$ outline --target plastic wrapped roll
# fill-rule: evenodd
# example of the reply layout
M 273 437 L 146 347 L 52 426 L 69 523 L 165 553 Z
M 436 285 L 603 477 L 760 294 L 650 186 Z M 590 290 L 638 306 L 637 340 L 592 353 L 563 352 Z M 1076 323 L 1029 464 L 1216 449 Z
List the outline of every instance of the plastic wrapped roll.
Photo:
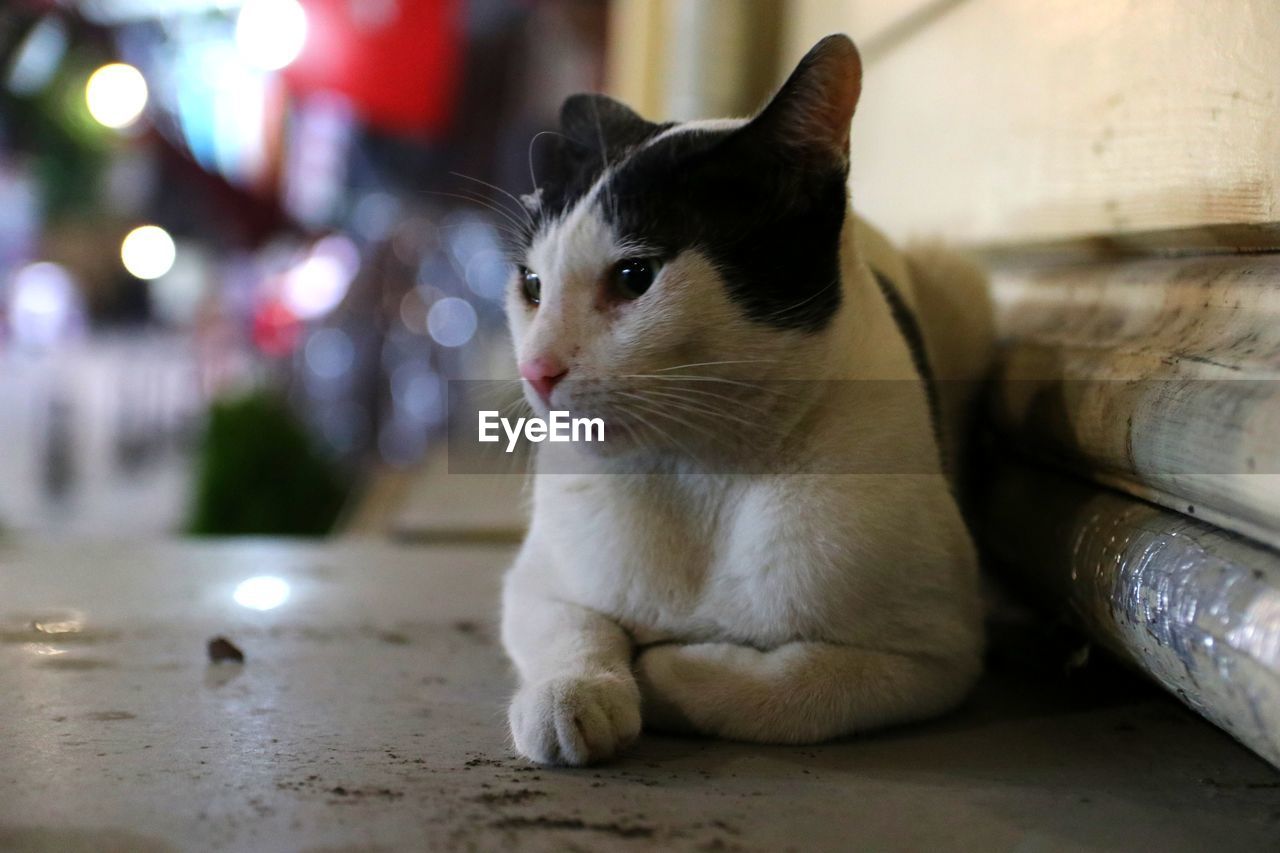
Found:
M 981 527 L 989 561 L 1008 578 L 1055 611 L 1065 613 L 1094 640 L 1133 663 L 1194 709 L 1280 768 L 1280 556 L 1241 537 L 1147 503 L 1047 471 L 1018 464 L 997 465 L 982 501 Z

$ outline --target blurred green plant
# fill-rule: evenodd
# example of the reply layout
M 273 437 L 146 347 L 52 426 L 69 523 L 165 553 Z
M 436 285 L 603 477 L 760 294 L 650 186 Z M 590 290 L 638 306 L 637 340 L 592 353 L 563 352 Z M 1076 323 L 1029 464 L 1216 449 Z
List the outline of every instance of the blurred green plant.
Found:
M 213 403 L 197 463 L 195 496 L 187 529 L 191 535 L 268 535 L 319 536 L 331 531 L 350 490 L 337 466 L 317 449 L 313 440 L 285 403 L 270 394 L 258 392 L 238 398 Z
M 52 83 L 36 96 L 23 98 L 0 93 L 0 111 L 12 142 L 31 155 L 41 184 L 43 209 L 51 220 L 88 219 L 100 214 L 102 177 L 111 149 L 120 142 L 119 135 L 97 124 L 90 116 L 85 100 L 85 84 L 94 67 L 91 56 L 77 56 L 68 61 Z

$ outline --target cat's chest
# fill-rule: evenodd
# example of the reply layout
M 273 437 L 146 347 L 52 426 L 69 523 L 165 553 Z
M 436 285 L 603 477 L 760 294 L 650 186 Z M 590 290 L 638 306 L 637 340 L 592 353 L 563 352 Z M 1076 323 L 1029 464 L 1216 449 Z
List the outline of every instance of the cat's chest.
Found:
M 809 562 L 800 543 L 791 542 L 786 533 L 790 520 L 785 513 L 763 512 L 761 507 L 775 504 L 759 485 L 722 480 L 656 482 L 647 484 L 612 482 L 599 478 L 565 479 L 539 498 L 539 508 L 557 553 L 557 572 L 564 595 L 619 620 L 642 644 L 667 639 L 731 639 L 743 642 L 782 642 L 811 628 L 804 622 L 812 613 L 812 598 L 804 572 L 795 569 Z

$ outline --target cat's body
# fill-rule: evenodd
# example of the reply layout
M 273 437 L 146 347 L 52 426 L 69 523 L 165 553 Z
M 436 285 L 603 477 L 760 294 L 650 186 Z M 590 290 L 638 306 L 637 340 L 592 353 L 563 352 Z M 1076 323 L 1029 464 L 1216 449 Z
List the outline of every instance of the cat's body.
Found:
M 846 39 L 828 39 L 816 48 L 767 110 L 755 120 L 660 127 L 592 101 L 599 159 L 562 152 L 560 185 L 540 193 L 509 315 L 532 401 L 639 418 L 634 446 L 619 455 L 578 453 L 571 471 L 551 452 L 539 457 L 531 529 L 504 588 L 503 641 L 522 678 L 509 715 L 516 748 L 537 761 L 579 764 L 610 756 L 637 735 L 645 726 L 767 742 L 808 742 L 941 713 L 961 699 L 979 673 L 982 641 L 975 552 L 941 463 L 956 444 L 937 437 L 957 435 L 965 401 L 953 393 L 932 401 L 922 370 L 950 379 L 976 379 L 985 365 L 987 341 L 980 275 L 936 251 L 907 258 L 848 212 L 840 150 L 857 95 L 856 56 Z M 794 153 L 795 174 L 757 179 L 750 168 L 771 157 L 769 144 Z M 751 217 L 793 245 L 761 246 Z M 608 381 L 604 392 L 560 381 L 566 377 Z M 576 123 L 567 104 L 566 131 Z

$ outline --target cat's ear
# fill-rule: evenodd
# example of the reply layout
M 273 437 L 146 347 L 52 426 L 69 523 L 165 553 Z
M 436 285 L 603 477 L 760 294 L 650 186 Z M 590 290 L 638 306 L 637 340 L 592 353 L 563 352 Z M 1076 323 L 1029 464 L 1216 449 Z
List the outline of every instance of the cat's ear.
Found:
M 521 202 L 532 212 L 547 206 L 557 210 L 573 199 L 586 193 L 604 169 L 666 126 L 647 121 L 618 101 L 600 94 L 578 94 L 565 99 L 560 112 L 560 132 L 536 135 L 530 145 L 530 163 L 537 189 Z
M 660 129 L 660 125 L 648 121 L 623 104 L 603 94 L 576 94 L 567 98 L 561 108 L 560 121 L 562 133 L 578 144 L 601 154 L 607 163 L 623 151 L 639 144 Z
M 822 39 L 804 57 L 771 101 L 744 129 L 750 135 L 764 138 L 771 143 L 809 152 L 837 156 L 843 163 L 848 161 L 850 124 L 860 95 L 862 79 L 861 59 L 853 42 L 846 35 L 836 34 Z

